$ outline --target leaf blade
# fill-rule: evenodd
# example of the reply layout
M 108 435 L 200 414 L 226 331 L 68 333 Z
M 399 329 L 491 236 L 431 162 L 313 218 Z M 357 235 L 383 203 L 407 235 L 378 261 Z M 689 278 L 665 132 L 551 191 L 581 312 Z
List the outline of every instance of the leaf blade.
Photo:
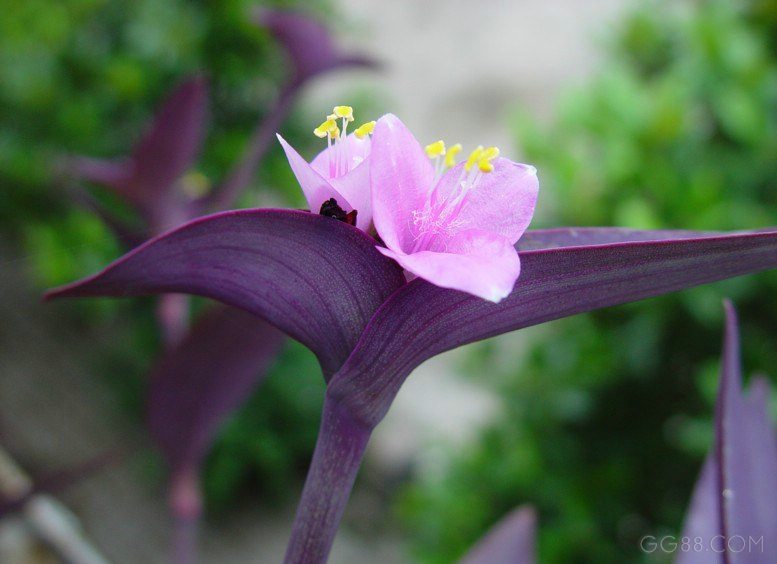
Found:
M 189 293 L 212 298 L 258 315 L 310 348 L 318 356 L 326 377 L 338 368 L 349 354 L 374 311 L 397 288 L 405 283 L 401 270 L 375 250 L 374 240 L 355 228 L 332 219 L 302 211 L 263 209 L 224 212 L 195 220 L 155 238 L 122 257 L 95 275 L 48 292 L 45 298 L 112 296 L 116 297 L 165 293 Z

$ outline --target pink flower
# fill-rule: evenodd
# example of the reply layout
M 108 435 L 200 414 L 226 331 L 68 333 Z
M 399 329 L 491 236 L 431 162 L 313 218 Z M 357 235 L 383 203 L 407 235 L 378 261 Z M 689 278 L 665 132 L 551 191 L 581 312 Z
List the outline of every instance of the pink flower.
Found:
M 394 115 L 389 114 L 378 120 L 374 130 L 370 168 L 373 220 L 377 231 L 387 248 L 377 247 L 381 253 L 395 260 L 409 272 L 438 286 L 460 290 L 496 303 L 509 295 L 520 273 L 520 261 L 514 246 L 529 225 L 534 212 L 538 190 L 536 168 L 498 157 L 498 149 L 478 147 L 464 163 L 454 164 L 449 150 L 444 162 L 439 161 L 446 151 L 441 141 L 427 146 L 426 153 L 403 123 Z M 435 167 L 427 155 L 438 160 Z
M 351 134 L 347 135 L 347 124 L 353 120 L 353 109 L 348 106 L 336 106 L 331 114 L 314 132 L 317 136 L 327 139 L 328 146 L 309 163 L 278 134 L 278 138 L 285 152 L 291 167 L 305 195 L 311 212 L 324 214 L 351 223 L 356 210 L 355 225 L 362 230 L 368 230 L 372 221 L 370 188 L 369 159 L 371 151 L 371 141 L 369 137 L 376 122 L 368 122 L 358 128 Z M 338 125 L 338 119 L 341 123 L 342 131 Z

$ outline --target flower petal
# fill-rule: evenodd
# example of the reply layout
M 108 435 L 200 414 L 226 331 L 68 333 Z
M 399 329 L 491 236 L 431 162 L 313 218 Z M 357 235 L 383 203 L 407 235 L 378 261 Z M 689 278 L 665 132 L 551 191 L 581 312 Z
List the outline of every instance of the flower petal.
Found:
M 372 222 L 372 208 L 370 188 L 370 180 L 369 157 L 371 150 L 371 142 L 370 138 L 360 139 L 352 134 L 347 136 L 339 147 L 329 147 L 317 155 L 310 164 L 311 168 L 319 174 L 322 178 L 327 179 L 331 186 L 350 204 L 351 208 L 347 209 L 341 204 L 344 210 L 349 211 L 353 209 L 357 210 L 357 227 L 366 231 Z M 350 160 L 348 173 L 340 176 L 331 176 L 329 167 L 331 158 L 334 162 L 338 157 L 338 150 L 340 155 L 347 155 Z
M 493 162 L 494 170 L 489 173 L 482 174 L 473 189 L 468 192 L 465 205 L 457 217 L 458 221 L 468 228 L 485 229 L 499 234 L 510 240 L 511 244 L 515 244 L 531 222 L 536 204 L 539 185 L 535 167 L 528 165 L 516 163 L 504 158 L 498 158 Z M 439 195 L 443 197 L 454 189 L 462 177 L 463 163 L 447 171 L 441 179 L 437 188 Z
M 395 260 L 407 270 L 421 278 L 437 286 L 463 291 L 492 302 L 497 303 L 509 295 L 520 273 L 520 261 L 516 250 L 508 239 L 490 231 L 473 229 L 460 232 L 448 241 L 447 252 L 423 251 L 411 254 L 397 253 L 389 249 L 378 247 L 379 251 Z
M 347 174 L 341 177 L 331 179 L 331 183 L 335 190 L 344 197 L 347 202 L 350 202 L 350 208 L 358 211 L 357 215 L 356 226 L 364 231 L 368 231 L 373 219 L 370 185 L 370 171 L 369 162 L 365 161 Z M 344 206 L 341 205 L 345 211 L 351 211 Z
M 311 167 L 325 179 L 332 179 L 335 175 L 333 170 L 330 170 L 330 163 L 334 164 L 339 159 L 348 158 L 348 170 L 352 170 L 368 158 L 371 151 L 371 140 L 368 136 L 363 139 L 359 139 L 355 134 L 351 133 L 335 146 L 328 147 L 319 153 L 310 163 Z
M 395 115 L 387 114 L 377 121 L 373 135 L 370 162 L 371 191 L 373 215 L 376 230 L 389 249 L 402 253 L 411 251 L 414 242 L 410 228 L 413 211 L 423 208 L 428 192 L 433 188 L 434 170 L 424 151 L 407 127 Z
M 344 195 L 340 194 L 330 183 L 311 167 L 309 163 L 289 144 L 278 134 L 277 136 L 285 152 L 292 170 L 299 183 L 306 198 L 311 212 L 318 214 L 323 203 L 330 198 L 336 199 L 341 208 L 345 211 L 350 211 L 354 208 Z

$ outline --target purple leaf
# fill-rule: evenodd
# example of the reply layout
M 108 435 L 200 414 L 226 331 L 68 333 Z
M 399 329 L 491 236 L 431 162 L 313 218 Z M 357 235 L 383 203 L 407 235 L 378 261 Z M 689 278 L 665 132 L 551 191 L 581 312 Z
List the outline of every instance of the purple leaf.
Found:
M 733 306 L 726 302 L 726 329 L 716 416 L 716 457 L 720 462 L 718 469 L 722 523 L 722 532 L 728 540 L 736 536 L 758 538 L 763 537 L 763 547 L 771 551 L 777 544 L 777 445 L 777 441 L 767 412 L 768 385 L 765 380 L 755 380 L 747 397 L 743 395 L 737 319 Z M 748 551 L 736 552 L 732 549 L 728 555 L 731 563 L 763 562 L 763 554 Z
M 705 543 L 710 543 L 722 534 L 721 524 L 718 466 L 714 455 L 710 454 L 705 461 L 700 476 L 694 489 L 681 538 L 696 539 L 703 539 Z M 715 557 L 703 551 L 680 551 L 676 560 L 676 564 L 711 564 L 710 556 L 713 562 L 722 562 L 722 556 Z M 719 550 L 721 547 L 714 545 L 715 550 Z
M 130 160 L 122 160 L 118 161 L 99 159 L 83 156 L 75 156 L 73 157 L 65 158 L 58 168 L 63 172 L 75 177 L 110 188 L 122 193 L 126 185 L 132 177 L 133 165 Z
M 531 564 L 535 562 L 536 511 L 531 507 L 524 506 L 514 510 L 501 519 L 485 536 L 480 539 L 462 560 L 461 564 Z
M 720 235 L 721 233 L 680 230 L 637 230 L 613 227 L 564 227 L 560 228 L 542 229 L 528 231 L 521 237 L 516 246 L 519 251 L 527 251 L 566 247 L 601 245 L 629 242 L 685 239 Z
M 149 428 L 174 473 L 182 469 L 198 466 L 224 417 L 234 410 L 261 381 L 284 340 L 282 333 L 254 315 L 232 308 L 217 306 L 204 314 L 181 343 L 166 353 L 151 373 L 147 406 Z
M 166 197 L 176 182 L 194 163 L 202 144 L 205 128 L 208 93 L 207 83 L 204 77 L 197 76 L 182 83 L 169 97 L 155 116 L 150 128 L 136 145 L 132 153 L 133 175 L 128 188 L 128 196 L 144 206 L 153 206 Z
M 349 405 L 366 422 L 373 426 L 382 418 L 403 381 L 417 365 L 432 356 L 465 344 L 525 327 L 592 310 L 655 296 L 710 282 L 777 267 L 777 232 L 771 232 L 598 245 L 521 252 L 522 274 L 510 296 L 496 305 L 455 291 L 442 289 L 417 279 L 396 292 L 373 317 L 357 347 L 330 384 L 330 391 Z
M 777 438 L 768 413 L 769 384 L 762 378 L 753 378 L 748 395 L 743 394 L 737 318 L 732 304 L 726 300 L 726 327 L 715 421 L 715 449 L 708 456 L 693 495 L 683 532 L 684 537 L 700 539 L 701 546 L 719 553 L 715 561 L 730 564 L 754 564 L 765 562 L 765 553 L 777 544 Z M 684 564 L 700 564 L 712 561 L 705 552 L 688 551 L 680 554 L 676 562 Z
M 301 13 L 288 10 L 275 10 L 262 8 L 255 12 L 255 20 L 259 26 L 266 27 L 283 46 L 289 55 L 291 64 L 294 70 L 293 83 L 300 84 L 318 74 L 339 67 L 351 66 L 374 67 L 376 62 L 364 56 L 343 53 L 337 48 L 327 28 L 319 22 Z
M 96 275 L 49 292 L 46 297 L 126 296 L 174 292 L 197 294 L 216 299 L 259 315 L 316 352 L 326 376 L 340 367 L 356 343 L 372 314 L 404 280 L 400 269 L 376 250 L 372 239 L 356 228 L 320 215 L 291 210 L 245 210 L 218 214 L 196 220 L 152 240 L 129 253 Z
M 201 76 L 196 76 L 185 81 L 175 89 L 155 115 L 146 132 L 136 144 L 130 157 L 123 160 L 113 161 L 84 157 L 66 158 L 60 168 L 68 174 L 112 189 L 139 208 L 152 230 L 158 232 L 184 220 L 183 195 L 173 190 L 179 179 L 193 164 L 201 147 L 205 130 L 208 90 L 206 80 Z

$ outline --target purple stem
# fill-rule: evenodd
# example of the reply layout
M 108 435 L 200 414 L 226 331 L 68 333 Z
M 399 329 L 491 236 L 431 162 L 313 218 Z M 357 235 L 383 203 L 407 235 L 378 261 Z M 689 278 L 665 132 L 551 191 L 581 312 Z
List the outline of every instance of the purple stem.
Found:
M 202 502 L 199 476 L 196 469 L 182 469 L 174 474 L 171 479 L 170 509 L 174 520 L 174 526 L 172 550 L 172 563 L 177 564 L 195 564 L 197 560 L 197 542 L 199 523 L 202 512 Z
M 325 563 L 331 548 L 366 448 L 372 429 L 354 418 L 338 400 L 327 393 L 324 405 L 320 430 L 316 446 L 298 508 L 284 562 L 288 564 L 310 564 Z
M 194 204 L 204 211 L 217 211 L 229 209 L 240 196 L 249 183 L 261 160 L 275 138 L 276 133 L 287 116 L 301 86 L 297 81 L 293 81 L 283 87 L 274 105 L 261 120 L 252 136 L 241 160 L 230 172 L 224 181 L 215 188 L 212 193 Z
M 158 322 L 162 332 L 162 339 L 166 349 L 171 349 L 180 343 L 188 332 L 189 326 L 189 296 L 184 294 L 164 294 L 158 298 L 156 306 L 156 314 Z

